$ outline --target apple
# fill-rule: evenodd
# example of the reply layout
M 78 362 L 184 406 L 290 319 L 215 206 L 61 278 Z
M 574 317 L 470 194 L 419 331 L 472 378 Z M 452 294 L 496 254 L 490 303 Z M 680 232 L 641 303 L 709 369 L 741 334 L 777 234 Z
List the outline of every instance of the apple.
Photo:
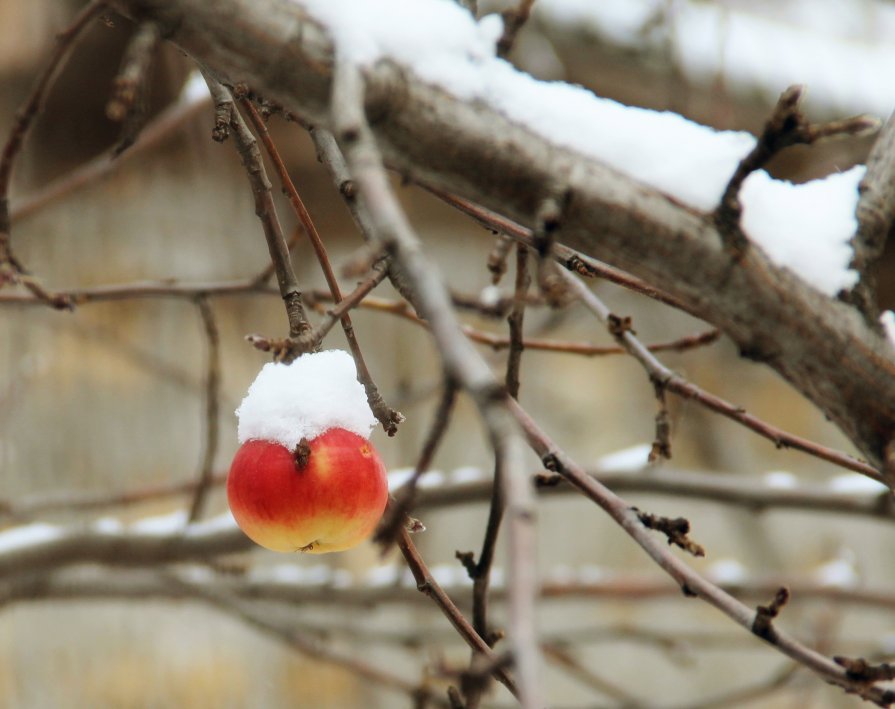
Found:
M 388 498 L 388 490 L 385 466 L 368 439 L 342 428 L 332 428 L 309 441 L 304 441 L 293 451 L 279 443 L 256 439 L 249 440 L 242 444 L 233 460 L 227 482 L 227 494 L 231 511 L 240 528 L 256 543 L 273 551 L 319 553 L 341 551 L 355 546 L 370 536 L 383 515 Z

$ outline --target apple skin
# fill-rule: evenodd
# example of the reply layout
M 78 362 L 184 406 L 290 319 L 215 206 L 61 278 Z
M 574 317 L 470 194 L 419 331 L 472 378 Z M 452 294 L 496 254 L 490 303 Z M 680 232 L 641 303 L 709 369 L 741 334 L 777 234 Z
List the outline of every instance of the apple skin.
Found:
M 334 428 L 309 441 L 310 454 L 304 467 L 299 467 L 292 452 L 281 444 L 263 440 L 249 440 L 239 448 L 232 463 L 227 482 L 227 496 L 232 514 L 245 534 L 258 544 L 273 551 L 286 552 L 299 551 L 316 554 L 340 551 L 356 546 L 372 534 L 383 514 L 388 498 L 386 467 L 368 440 L 344 429 Z

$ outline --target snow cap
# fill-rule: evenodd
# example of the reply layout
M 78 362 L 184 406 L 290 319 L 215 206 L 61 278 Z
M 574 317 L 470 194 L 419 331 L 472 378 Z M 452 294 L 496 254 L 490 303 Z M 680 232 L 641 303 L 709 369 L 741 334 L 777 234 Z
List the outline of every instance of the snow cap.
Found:
M 238 439 L 240 444 L 253 439 L 267 440 L 281 444 L 292 451 L 303 437 L 311 440 L 332 428 L 342 428 L 368 439 L 376 420 L 368 404 L 364 389 L 358 381 L 354 361 L 348 353 L 340 350 L 331 350 L 302 355 L 289 364 L 269 363 L 262 368 L 236 412 L 238 419 Z

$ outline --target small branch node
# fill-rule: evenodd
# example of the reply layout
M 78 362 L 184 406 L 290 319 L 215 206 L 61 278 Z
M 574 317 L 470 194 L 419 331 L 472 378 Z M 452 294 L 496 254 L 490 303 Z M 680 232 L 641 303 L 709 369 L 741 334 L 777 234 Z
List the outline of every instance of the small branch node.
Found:
M 883 681 L 890 681 L 895 679 L 895 664 L 886 662 L 877 664 L 873 664 L 862 658 L 851 658 L 843 656 L 834 656 L 832 659 L 839 665 L 844 668 L 849 679 L 859 682 L 872 683 Z
M 622 338 L 626 332 L 636 336 L 636 332 L 633 327 L 633 322 L 631 316 L 620 316 L 610 313 L 608 316 L 606 325 L 611 335 L 617 339 Z
M 779 614 L 782 609 L 790 599 L 790 593 L 787 587 L 780 587 L 769 605 L 765 606 L 758 606 L 756 609 L 756 615 L 751 629 L 754 634 L 769 642 L 775 642 L 777 635 L 776 631 L 773 627 L 772 622 Z
M 475 560 L 474 552 L 470 551 L 461 552 L 459 550 L 455 552 L 455 558 L 462 564 L 470 579 L 475 580 L 478 575 L 478 566 Z
M 507 270 L 507 258 L 514 242 L 510 237 L 504 234 L 499 234 L 489 255 L 487 261 L 487 267 L 492 275 L 492 284 L 497 285 L 500 281 Z
M 631 509 L 646 528 L 661 532 L 666 535 L 669 545 L 675 545 L 696 557 L 705 557 L 705 551 L 702 546 L 689 539 L 690 522 L 684 517 L 670 518 L 642 512 L 635 507 Z
M 542 488 L 557 487 L 563 480 L 563 476 L 556 474 L 549 474 L 539 473 L 534 476 L 534 483 L 536 488 Z
M 410 534 L 420 533 L 426 531 L 426 528 L 422 521 L 417 518 L 408 515 L 405 519 L 404 523 L 404 527 Z

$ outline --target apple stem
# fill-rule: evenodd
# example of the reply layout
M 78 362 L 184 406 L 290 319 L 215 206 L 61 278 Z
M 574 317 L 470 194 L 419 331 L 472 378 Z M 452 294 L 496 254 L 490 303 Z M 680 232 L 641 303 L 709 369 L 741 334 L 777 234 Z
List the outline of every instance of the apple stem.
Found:
M 297 470 L 302 470 L 307 466 L 311 453 L 310 443 L 306 437 L 302 437 L 296 446 L 293 452 L 293 457 Z

